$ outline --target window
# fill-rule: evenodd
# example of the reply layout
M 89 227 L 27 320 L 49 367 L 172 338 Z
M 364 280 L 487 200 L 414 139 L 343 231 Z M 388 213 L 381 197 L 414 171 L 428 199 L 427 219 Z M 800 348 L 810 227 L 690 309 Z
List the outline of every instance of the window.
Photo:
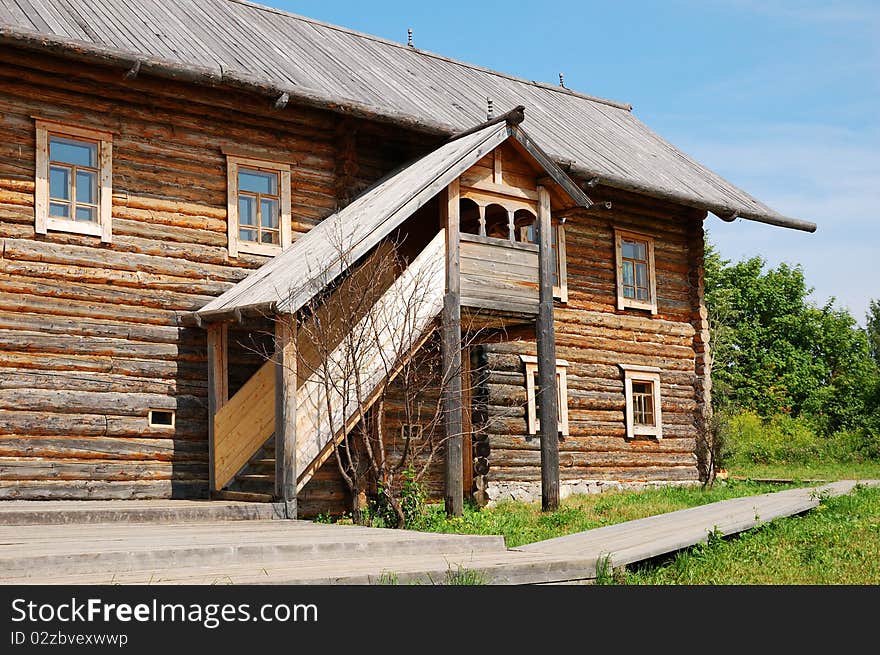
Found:
M 97 236 L 104 242 L 111 242 L 112 186 L 112 137 L 110 133 L 36 119 L 35 232 L 47 235 L 48 229 Z
M 647 236 L 615 229 L 616 268 L 617 272 L 617 309 L 632 308 L 650 310 L 651 314 L 656 314 L 657 310 L 653 239 Z
M 540 427 L 538 416 L 538 410 L 540 403 L 540 397 L 538 379 L 538 368 L 537 357 L 528 355 L 521 355 L 525 370 L 525 378 L 527 394 L 527 425 L 529 434 L 538 434 Z M 567 396 L 567 373 L 568 361 L 556 359 L 557 398 L 558 404 L 558 432 L 565 437 L 569 434 Z
M 230 256 L 237 256 L 239 252 L 275 256 L 291 243 L 291 229 L 290 168 L 288 164 L 255 160 L 241 157 L 227 156 L 228 190 L 228 247 Z
M 174 428 L 175 424 L 175 412 L 172 410 L 149 410 L 148 418 L 149 426 L 156 428 Z
M 626 406 L 626 436 L 630 439 L 640 435 L 654 436 L 658 439 L 662 438 L 662 425 L 660 403 L 660 384 L 659 369 L 655 367 L 620 365 L 624 375 Z
M 564 303 L 568 301 L 567 288 L 567 274 L 564 223 L 554 219 L 552 223 L 553 227 L 551 238 L 551 245 L 553 252 L 554 269 L 553 274 L 553 297 Z M 524 212 L 526 220 L 521 219 L 517 215 L 516 232 L 516 241 L 538 244 L 537 220 Z

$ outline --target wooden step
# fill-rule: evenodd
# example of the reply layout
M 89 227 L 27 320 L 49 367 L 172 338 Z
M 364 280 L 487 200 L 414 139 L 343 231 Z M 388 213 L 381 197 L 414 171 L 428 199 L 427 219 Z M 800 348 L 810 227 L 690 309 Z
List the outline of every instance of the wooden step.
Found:
M 261 473 L 245 473 L 236 477 L 236 482 L 257 482 L 274 483 L 274 473 L 273 475 Z
M 217 499 L 226 500 L 246 502 L 273 502 L 274 498 L 272 494 L 253 492 L 249 492 L 225 490 L 213 492 L 212 496 Z

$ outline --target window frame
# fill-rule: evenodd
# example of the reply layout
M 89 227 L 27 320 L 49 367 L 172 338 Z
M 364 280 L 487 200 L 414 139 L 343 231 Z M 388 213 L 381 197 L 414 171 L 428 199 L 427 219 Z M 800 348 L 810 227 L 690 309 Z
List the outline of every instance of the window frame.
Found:
M 652 436 L 659 440 L 662 439 L 662 425 L 660 369 L 656 367 L 641 366 L 618 364 L 619 368 L 623 371 L 624 375 L 626 438 L 632 439 L 638 436 Z M 649 426 L 635 423 L 634 418 L 634 405 L 633 382 L 648 383 L 652 385 L 652 394 L 654 417 L 654 425 Z
M 35 233 L 40 234 L 48 234 L 49 230 L 100 237 L 101 242 L 112 243 L 112 136 L 110 132 L 62 123 L 33 116 L 35 122 L 36 148 L 35 175 Z M 85 141 L 97 145 L 97 221 L 78 221 L 49 215 L 50 201 L 50 153 L 49 148 L 51 136 L 78 141 Z M 72 199 L 74 208 L 77 201 Z
M 619 310 L 632 309 L 649 310 L 652 315 L 656 315 L 658 311 L 656 285 L 656 275 L 654 251 L 654 238 L 646 234 L 614 227 L 617 309 Z M 646 243 L 646 250 L 648 274 L 648 289 L 650 296 L 647 302 L 625 297 L 624 290 L 622 243 L 625 238 Z
M 551 218 L 551 224 L 556 238 L 555 258 L 557 279 L 559 284 L 553 286 L 553 298 L 563 303 L 568 303 L 567 270 L 564 219 Z M 528 240 L 528 232 L 531 228 L 537 236 L 537 218 L 535 218 L 534 224 L 516 227 L 518 239 L 517 243 L 527 243 L 538 246 L 540 245 L 534 241 Z
M 529 435 L 537 435 L 540 428 L 540 421 L 537 415 L 536 392 L 535 376 L 538 370 L 538 360 L 536 356 L 528 355 L 520 355 L 525 371 L 525 380 L 527 399 L 527 429 Z M 566 360 L 556 359 L 556 366 L 558 415 L 558 433 L 563 436 L 569 436 L 569 424 L 567 386 L 567 369 L 570 363 Z
M 292 238 L 291 207 L 291 173 L 289 164 L 276 161 L 257 159 L 226 153 L 227 163 L 227 201 L 228 251 L 230 257 L 236 257 L 241 253 L 274 256 L 279 254 L 291 244 Z M 239 200 L 238 177 L 240 167 L 262 171 L 270 171 L 278 174 L 280 215 L 279 220 L 280 244 L 256 243 L 239 239 Z

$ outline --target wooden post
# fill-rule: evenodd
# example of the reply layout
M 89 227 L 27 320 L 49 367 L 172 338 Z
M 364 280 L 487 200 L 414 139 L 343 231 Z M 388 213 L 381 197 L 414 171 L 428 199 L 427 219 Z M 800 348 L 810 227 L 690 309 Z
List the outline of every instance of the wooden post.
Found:
M 457 178 L 446 189 L 445 202 L 441 204 L 446 235 L 446 290 L 442 315 L 441 342 L 443 373 L 443 384 L 442 393 L 446 443 L 445 480 L 445 502 L 447 514 L 457 516 L 463 514 L 462 439 L 463 426 L 462 407 L 462 384 L 460 302 L 459 219 L 459 182 Z
M 215 432 L 214 425 L 216 413 L 228 402 L 227 331 L 227 323 L 209 323 L 207 327 L 208 397 L 208 448 L 209 498 L 217 491 L 215 477 L 216 463 L 214 453 L 214 446 Z
M 538 230 L 539 234 L 539 306 L 536 326 L 538 362 L 539 407 L 542 496 L 542 511 L 553 511 L 559 506 L 558 406 L 554 322 L 553 274 L 552 225 L 549 193 L 544 186 L 539 186 Z
M 286 518 L 295 519 L 297 515 L 296 496 L 297 473 L 296 468 L 296 406 L 297 372 L 296 329 L 295 317 L 291 315 L 280 315 L 276 317 L 275 330 L 275 492 L 276 500 L 284 504 Z

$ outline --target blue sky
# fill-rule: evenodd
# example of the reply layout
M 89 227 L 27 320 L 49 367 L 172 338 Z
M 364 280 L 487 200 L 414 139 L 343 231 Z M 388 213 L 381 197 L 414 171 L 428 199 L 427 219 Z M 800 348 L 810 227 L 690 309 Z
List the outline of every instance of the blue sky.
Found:
M 802 264 L 815 301 L 821 304 L 833 297 L 862 323 L 869 298 L 880 298 L 880 3 L 875 0 L 818 1 L 754 0 L 670 0 L 651 2 L 557 0 L 553 3 L 448 0 L 438 3 L 375 0 L 370 2 L 263 0 L 265 4 L 404 43 L 408 26 L 413 29 L 416 47 L 526 78 L 557 84 L 560 71 L 570 89 L 632 103 L 636 117 L 698 160 L 785 215 L 815 221 L 820 229 L 812 235 L 741 220 L 729 225 L 710 215 L 706 224 L 711 238 L 726 258 L 737 259 L 760 254 L 772 265 L 782 262 Z

